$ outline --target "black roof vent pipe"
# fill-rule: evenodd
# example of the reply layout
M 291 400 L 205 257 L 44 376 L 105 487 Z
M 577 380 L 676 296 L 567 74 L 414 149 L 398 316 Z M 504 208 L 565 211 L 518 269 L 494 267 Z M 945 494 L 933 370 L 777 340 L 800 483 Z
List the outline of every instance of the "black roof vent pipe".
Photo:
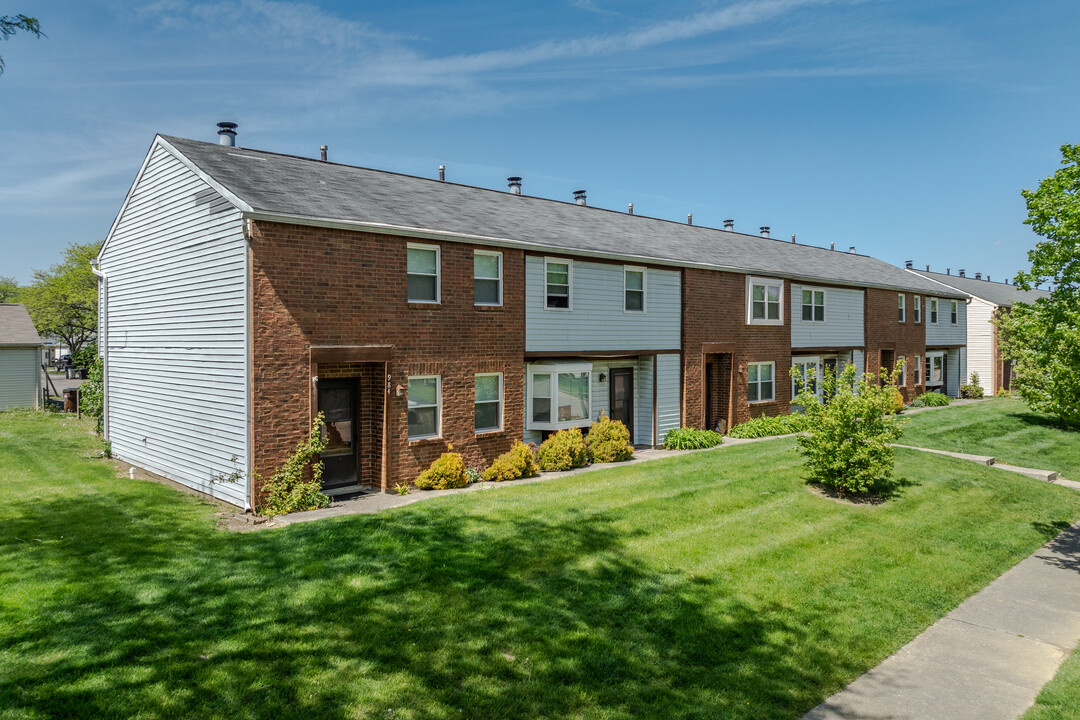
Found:
M 320 148 L 321 161 L 327 162 L 328 158 L 328 145 L 321 145 Z
M 445 173 L 446 169 L 445 165 L 439 165 L 438 167 L 439 181 L 445 181 Z
M 766 238 L 770 237 L 770 226 L 761 226 L 759 229 L 761 237 L 765 237 Z
M 724 230 L 730 231 L 734 231 L 734 219 L 727 219 L 723 221 Z
M 634 203 L 629 203 L 628 206 L 628 214 L 633 215 L 634 213 Z
M 687 216 L 687 224 L 689 225 L 693 225 L 693 217 L 692 213 L 688 213 Z
M 905 268 L 908 269 L 913 269 L 913 261 L 911 260 L 906 260 L 905 263 Z

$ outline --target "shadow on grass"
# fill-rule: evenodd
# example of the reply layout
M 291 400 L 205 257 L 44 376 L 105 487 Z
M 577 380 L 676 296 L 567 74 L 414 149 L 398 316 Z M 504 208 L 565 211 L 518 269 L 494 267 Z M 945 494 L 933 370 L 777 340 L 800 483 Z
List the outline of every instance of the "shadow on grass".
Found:
M 1057 418 L 1032 411 L 1009 412 L 1003 416 L 1013 418 L 1025 424 L 1038 426 L 1060 431 L 1080 433 L 1080 423 L 1075 423 L 1067 421 L 1063 421 Z
M 533 517 L 483 517 L 451 504 L 245 535 L 218 533 L 206 522 L 179 522 L 173 514 L 183 504 L 135 492 L 116 497 L 93 495 L 14 506 L 13 519 L 0 529 L 0 556 L 8 565 L 0 573 L 47 589 L 28 612 L 0 603 L 0 706 L 14 717 L 350 717 L 409 718 L 562 717 L 584 714 L 611 718 L 790 717 L 816 703 L 823 673 L 847 672 L 846 661 L 810 638 L 787 608 L 755 608 L 729 594 L 722 583 L 654 569 L 629 552 L 609 515 L 568 512 L 547 521 Z

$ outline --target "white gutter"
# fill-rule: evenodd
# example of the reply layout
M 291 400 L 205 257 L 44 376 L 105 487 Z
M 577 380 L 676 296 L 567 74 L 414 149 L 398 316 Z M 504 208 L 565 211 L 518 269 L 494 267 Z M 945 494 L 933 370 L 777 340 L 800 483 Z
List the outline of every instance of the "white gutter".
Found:
M 98 277 L 101 285 L 101 300 L 99 304 L 98 335 L 98 346 L 103 365 L 102 372 L 102 390 L 103 438 L 107 443 L 109 439 L 109 400 L 108 321 L 108 278 L 100 269 L 98 256 L 91 260 L 91 272 Z
M 372 222 L 323 218 L 294 214 L 249 210 L 242 210 L 244 219 L 250 220 L 335 229 L 351 230 L 398 236 L 512 248 L 565 255 L 588 257 L 623 263 L 629 261 L 675 268 L 687 268 L 760 275 L 816 284 L 827 284 L 860 289 L 870 288 L 905 292 L 928 293 L 932 292 L 922 288 L 887 286 L 863 282 L 779 273 L 766 268 L 750 268 L 689 261 L 677 261 L 627 253 L 617 253 L 575 248 L 504 238 Z M 954 290 L 958 296 L 966 294 Z

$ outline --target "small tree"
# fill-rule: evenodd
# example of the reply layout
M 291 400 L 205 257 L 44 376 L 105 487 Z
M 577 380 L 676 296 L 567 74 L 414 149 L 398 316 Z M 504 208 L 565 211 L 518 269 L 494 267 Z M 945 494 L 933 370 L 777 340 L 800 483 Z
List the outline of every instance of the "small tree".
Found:
M 91 260 L 96 257 L 101 243 L 72 244 L 65 250 L 63 262 L 52 266 L 48 271 L 36 270 L 31 285 L 21 288 L 20 301 L 25 303 L 37 330 L 46 337 L 61 338 L 74 354 L 96 334 L 98 317 L 98 282 L 91 270 Z
M 820 382 L 827 402 L 821 402 L 816 393 L 803 388 L 793 402 L 803 407 L 810 420 L 810 429 L 797 439 L 799 452 L 806 458 L 805 464 L 809 481 L 834 489 L 839 494 L 876 492 L 892 474 L 894 461 L 892 449 L 889 444 L 901 437 L 902 431 L 893 414 L 893 405 L 900 365 L 890 373 L 883 370 L 879 375 L 868 374 L 856 380 L 856 366 L 848 364 L 838 377 L 828 368 Z

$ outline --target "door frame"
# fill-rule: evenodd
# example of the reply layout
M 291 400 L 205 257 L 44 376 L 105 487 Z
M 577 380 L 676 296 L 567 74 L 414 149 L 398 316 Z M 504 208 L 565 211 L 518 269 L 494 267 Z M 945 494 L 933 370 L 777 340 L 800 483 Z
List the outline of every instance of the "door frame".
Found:
M 608 401 L 609 415 L 614 420 L 615 392 L 616 385 L 615 380 L 616 373 L 623 375 L 628 374 L 630 379 L 628 404 L 629 416 L 628 430 L 630 431 L 631 440 L 633 443 L 634 437 L 635 401 L 636 389 L 634 381 L 634 366 L 625 366 L 623 367 L 611 367 L 608 369 L 609 383 L 609 396 Z
M 360 379 L 355 377 L 323 379 L 316 390 L 316 413 L 321 412 L 318 401 L 320 391 L 327 386 L 346 387 L 350 388 L 352 416 L 350 427 L 352 435 L 351 442 L 354 471 L 354 479 L 352 483 L 337 486 L 330 488 L 323 487 L 322 492 L 331 496 L 344 492 L 350 492 L 363 483 L 361 475 L 359 419 L 361 411 L 360 404 Z M 349 453 L 335 453 L 329 457 L 340 457 Z M 322 453 L 320 453 L 320 462 L 322 459 Z

